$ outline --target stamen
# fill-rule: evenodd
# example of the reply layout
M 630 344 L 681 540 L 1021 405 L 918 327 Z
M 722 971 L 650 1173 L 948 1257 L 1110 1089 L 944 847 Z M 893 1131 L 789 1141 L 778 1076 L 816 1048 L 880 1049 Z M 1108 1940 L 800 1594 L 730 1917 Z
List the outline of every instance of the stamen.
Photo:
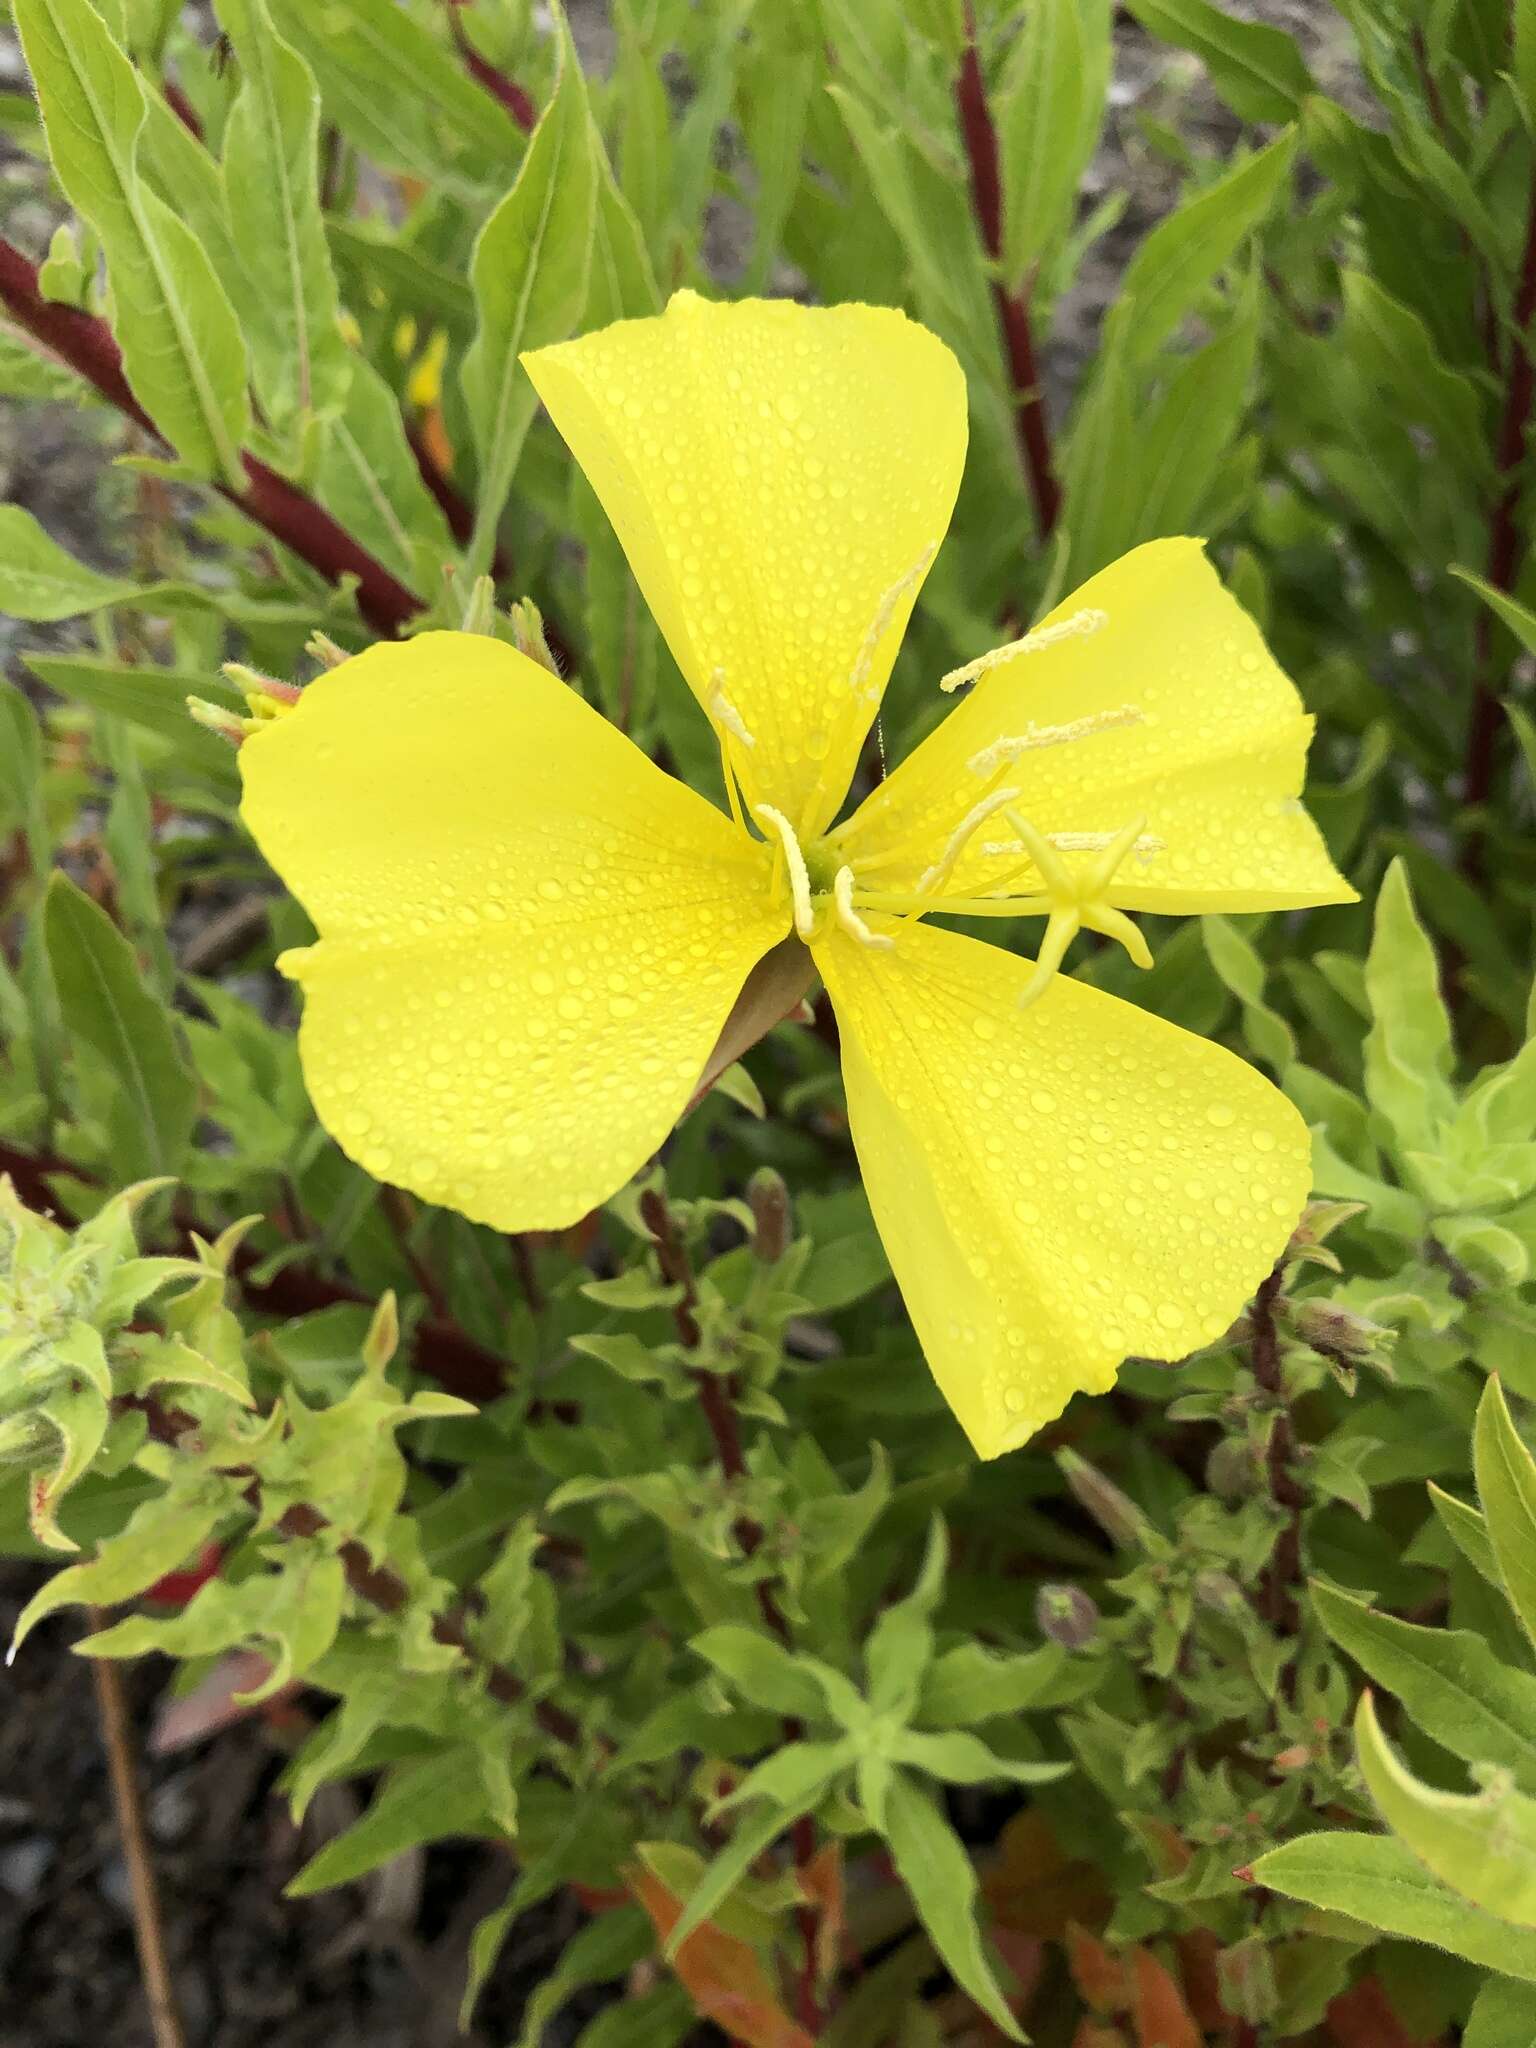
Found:
M 949 879 L 966 845 L 974 833 L 989 817 L 1009 803 L 1016 801 L 1020 793 L 1017 789 L 1003 788 L 978 801 L 958 824 L 938 862 L 931 866 L 918 878 L 917 891 L 919 897 L 936 891 Z
M 724 670 L 718 667 L 713 671 L 708 707 L 712 717 L 750 749 L 756 746 L 755 738 L 746 725 L 739 712 L 726 695 L 724 689 Z
M 923 577 L 937 552 L 938 542 L 933 540 L 881 598 L 850 675 L 850 685 L 855 692 L 865 691 L 873 658 L 880 641 L 888 630 L 901 599 Z
M 1059 621 L 1033 629 L 1020 638 L 988 652 L 942 677 L 940 690 L 951 692 L 975 680 L 993 668 L 1016 657 L 1040 651 L 1064 639 L 1096 632 L 1107 623 L 1107 614 L 1100 609 L 1085 608 Z
M 972 757 L 967 765 L 973 774 L 983 776 L 993 773 L 999 766 L 1010 764 L 1026 751 L 1075 742 L 1109 730 L 1143 723 L 1144 715 L 1136 706 L 1126 705 L 1060 724 L 1037 726 L 1030 722 L 1023 734 L 1001 737 Z
M 1047 842 L 1060 852 L 1094 852 L 1106 850 L 1118 836 L 1107 832 L 1056 832 L 1043 835 Z M 1143 860 L 1165 849 L 1167 842 L 1155 835 L 1143 833 L 1135 841 L 1130 850 L 1139 859 Z M 998 857 L 1027 853 L 1023 840 L 985 842 L 980 850 L 985 856 Z
M 835 911 L 839 924 L 861 943 L 875 948 L 892 949 L 895 942 L 891 935 L 875 933 L 861 918 L 853 905 L 852 896 L 855 880 L 853 870 L 846 865 L 836 871 L 833 890 Z
M 803 939 L 808 939 L 814 926 L 814 910 L 812 905 L 809 875 L 799 841 L 787 816 L 771 804 L 759 804 L 754 807 L 754 815 L 772 827 L 781 840 L 790 882 L 796 932 Z
M 881 692 L 879 687 L 870 688 L 870 673 L 877 647 L 890 626 L 901 600 L 924 576 L 940 545 L 937 540 L 930 542 L 915 562 L 901 575 L 880 600 L 849 677 L 849 699 L 835 711 L 826 759 L 806 800 L 800 826 L 807 834 L 816 829 L 819 810 L 830 774 L 846 766 L 841 743 L 851 717 L 857 715 L 860 706 L 878 705 Z

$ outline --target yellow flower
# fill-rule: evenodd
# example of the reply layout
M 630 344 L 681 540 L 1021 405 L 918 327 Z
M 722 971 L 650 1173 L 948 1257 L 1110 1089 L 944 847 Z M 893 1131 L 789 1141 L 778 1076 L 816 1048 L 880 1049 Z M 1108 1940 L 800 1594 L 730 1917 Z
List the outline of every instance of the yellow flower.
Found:
M 318 1115 L 371 1173 L 507 1231 L 569 1225 L 642 1167 L 682 1112 L 750 969 L 793 932 L 809 946 L 839 1019 L 852 1134 L 877 1223 L 933 1374 L 977 1450 L 990 1457 L 1027 1439 L 1079 1389 L 1103 1390 L 1126 1354 L 1178 1357 L 1219 1335 L 1278 1255 L 1309 1191 L 1309 1134 L 1286 1099 L 1242 1061 L 1130 1005 L 1053 973 L 1074 930 L 1086 925 L 1149 957 L 1128 913 L 1252 912 L 1350 899 L 1299 801 L 1311 719 L 1194 540 L 1154 541 L 1102 572 L 1025 638 L 944 680 L 975 687 L 850 818 L 834 824 L 960 478 L 966 442 L 965 384 L 949 350 L 898 312 L 862 306 L 713 305 L 681 292 L 661 317 L 624 323 L 526 358 L 535 387 L 603 503 L 678 665 L 715 728 L 733 816 L 671 779 L 553 675 L 495 639 L 444 632 L 374 648 L 319 678 L 241 748 L 247 823 L 322 935 L 282 964 L 305 988 L 301 1051 Z M 931 913 L 1047 918 L 1039 965 L 923 921 Z

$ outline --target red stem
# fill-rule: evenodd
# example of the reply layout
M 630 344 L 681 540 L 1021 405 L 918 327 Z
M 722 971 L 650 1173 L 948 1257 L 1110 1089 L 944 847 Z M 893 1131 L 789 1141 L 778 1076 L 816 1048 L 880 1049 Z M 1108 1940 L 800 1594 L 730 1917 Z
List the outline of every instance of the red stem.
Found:
M 215 486 L 232 504 L 335 585 L 348 576 L 356 578 L 359 609 L 376 631 L 393 636 L 423 607 L 423 603 L 309 496 L 247 451 L 241 453 L 246 482 L 240 490 L 222 482 Z M 0 241 L 0 299 L 18 325 L 88 382 L 112 405 L 159 441 L 166 439 L 134 396 L 124 376 L 118 345 L 106 323 L 77 308 L 50 302 L 40 292 L 36 267 L 9 242 Z
M 1513 308 L 1513 331 L 1506 374 L 1504 405 L 1494 452 L 1495 467 L 1504 486 L 1490 514 L 1486 579 L 1497 591 L 1512 592 L 1520 566 L 1522 539 L 1518 517 L 1521 483 L 1536 377 L 1529 330 L 1536 315 L 1536 186 L 1533 182 L 1520 275 Z M 1490 795 L 1503 716 L 1493 675 L 1494 619 L 1485 607 L 1477 625 L 1478 686 L 1469 728 L 1463 794 L 1467 804 L 1484 804 Z M 1462 866 L 1473 880 L 1481 874 L 1482 854 L 1480 834 L 1467 847 Z
M 518 127 L 526 133 L 532 132 L 538 118 L 536 106 L 525 90 L 482 55 L 471 42 L 459 18 L 459 11 L 466 0 L 446 0 L 449 25 L 460 56 L 471 76 L 506 109 Z
M 1062 496 L 1054 465 L 1049 426 L 1035 351 L 1027 294 L 1009 292 L 999 273 L 992 276 L 990 287 L 1013 388 L 1015 432 L 1034 504 L 1040 540 L 1049 540 L 1060 516 Z M 1003 251 L 1003 202 L 997 134 L 988 104 L 977 42 L 974 6 L 965 0 L 966 41 L 955 86 L 955 101 L 969 166 L 973 209 L 983 247 L 993 266 L 1001 264 Z
M 200 117 L 180 86 L 171 79 L 167 78 L 162 81 L 161 90 L 168 105 L 195 139 L 203 141 L 204 132 Z

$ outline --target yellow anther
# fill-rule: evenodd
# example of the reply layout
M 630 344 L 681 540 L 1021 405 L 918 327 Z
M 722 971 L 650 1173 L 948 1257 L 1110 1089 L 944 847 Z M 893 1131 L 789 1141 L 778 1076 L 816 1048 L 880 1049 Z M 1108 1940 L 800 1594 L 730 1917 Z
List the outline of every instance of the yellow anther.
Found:
M 1144 936 L 1130 918 L 1109 904 L 1108 893 L 1117 870 L 1143 835 L 1146 818 L 1138 818 L 1110 838 L 1091 867 L 1074 871 L 1062 857 L 1062 850 L 1017 812 L 1009 812 L 1008 819 L 1040 877 L 1048 910 L 1047 927 L 1038 952 L 1036 968 L 1021 997 L 1021 1007 L 1029 1007 L 1043 992 L 1059 968 L 1069 943 L 1085 927 L 1120 942 L 1138 967 L 1149 968 L 1153 960 Z
M 855 692 L 865 692 L 874 655 L 880 642 L 888 630 L 901 600 L 925 574 L 937 551 L 938 542 L 934 540 L 885 593 L 878 605 L 850 675 L 850 683 Z
M 715 721 L 742 742 L 749 749 L 755 747 L 756 741 L 739 712 L 724 691 L 724 669 L 716 667 L 712 675 L 708 709 Z
M 882 684 L 869 687 L 874 657 L 905 595 L 922 580 L 939 547 L 934 539 L 881 597 L 849 675 L 849 696 L 834 714 L 826 761 L 806 799 L 800 828 L 808 833 L 815 829 L 830 774 L 846 770 L 845 737 L 850 719 L 859 717 L 861 735 L 871 707 L 879 704 Z
M 862 944 L 877 948 L 892 949 L 895 942 L 891 935 L 875 933 L 860 916 L 851 901 L 856 878 L 851 867 L 843 866 L 835 873 L 833 890 L 835 914 L 840 925 Z
M 984 777 L 1013 762 L 1027 751 L 1075 742 L 1111 730 L 1142 723 L 1144 715 L 1136 706 L 1126 705 L 1058 724 L 1038 726 L 1030 723 L 1022 734 L 1002 736 L 972 757 L 967 765 L 972 773 Z
M 809 876 L 801 846 L 790 821 L 783 812 L 768 803 L 754 806 L 754 815 L 770 827 L 780 838 L 789 878 L 796 932 L 803 939 L 809 939 L 815 924 Z
M 1117 835 L 1106 832 L 1053 832 L 1043 835 L 1050 845 L 1062 852 L 1094 852 L 1106 850 Z M 1027 850 L 1022 840 L 984 841 L 981 850 L 987 857 L 1002 857 L 1021 854 Z M 1144 860 L 1165 849 L 1166 842 L 1155 835 L 1144 833 L 1137 838 L 1131 850 L 1138 860 Z
M 1099 609 L 1085 608 L 1057 622 L 1036 628 L 1015 640 L 988 652 L 944 676 L 940 684 L 941 691 L 950 692 L 978 679 L 988 671 L 1016 657 L 1038 652 L 1062 640 L 1095 632 L 1107 622 L 1107 614 Z

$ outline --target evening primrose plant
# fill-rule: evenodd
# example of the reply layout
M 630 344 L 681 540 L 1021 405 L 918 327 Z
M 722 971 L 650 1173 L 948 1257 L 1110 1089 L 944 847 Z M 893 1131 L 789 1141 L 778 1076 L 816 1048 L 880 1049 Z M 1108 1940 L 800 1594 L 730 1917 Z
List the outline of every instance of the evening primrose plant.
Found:
M 1299 801 L 1311 721 L 1253 625 L 1190 540 L 1154 541 L 1101 572 L 1030 631 L 943 678 L 966 699 L 839 823 L 905 625 L 951 513 L 967 446 L 965 381 L 950 351 L 899 311 L 748 301 L 726 306 L 681 292 L 663 313 L 531 354 L 527 371 L 613 522 L 642 591 L 719 742 L 730 817 L 669 777 L 543 666 L 488 636 L 436 633 L 370 651 L 320 677 L 242 747 L 243 815 L 264 852 L 317 922 L 318 944 L 282 956 L 306 996 L 300 1043 L 309 1090 L 326 1128 L 371 1173 L 507 1232 L 572 1226 L 647 1162 L 690 1100 L 743 986 L 775 947 L 805 950 L 838 1019 L 852 1135 L 877 1225 L 933 1373 L 976 1450 L 989 1458 L 1023 1443 L 1077 1391 L 1103 1391 L 1126 1354 L 1181 1357 L 1219 1336 L 1280 1254 L 1310 1188 L 1310 1139 L 1297 1111 L 1235 1056 L 1056 972 L 1080 929 L 1116 939 L 1143 968 L 1152 958 L 1131 914 L 1285 910 L 1354 900 Z M 928 922 L 935 918 L 1047 920 L 1036 962 Z
M 1205 0 L 570 0 L 46 0 L 0 0 L 25 69 L 0 96 L 0 642 L 0 1590 L 5 1744 L 53 1862 L 23 1912 L 6 1990 L 48 2048 L 137 2024 L 94 1780 L 55 1799 L 56 1759 L 97 1755 L 76 1648 L 101 1690 L 155 2023 L 212 2013 L 222 2042 L 446 2037 L 458 2002 L 469 2048 L 964 2048 L 1025 2033 L 1042 2048 L 1531 2048 L 1532 1544 L 1536 1523 L 1536 723 L 1532 722 L 1536 48 L 1526 0 L 1351 0 L 1276 11 Z M 69 1919 L 67 1983 L 41 1921 L 77 1872 L 98 1905 Z

